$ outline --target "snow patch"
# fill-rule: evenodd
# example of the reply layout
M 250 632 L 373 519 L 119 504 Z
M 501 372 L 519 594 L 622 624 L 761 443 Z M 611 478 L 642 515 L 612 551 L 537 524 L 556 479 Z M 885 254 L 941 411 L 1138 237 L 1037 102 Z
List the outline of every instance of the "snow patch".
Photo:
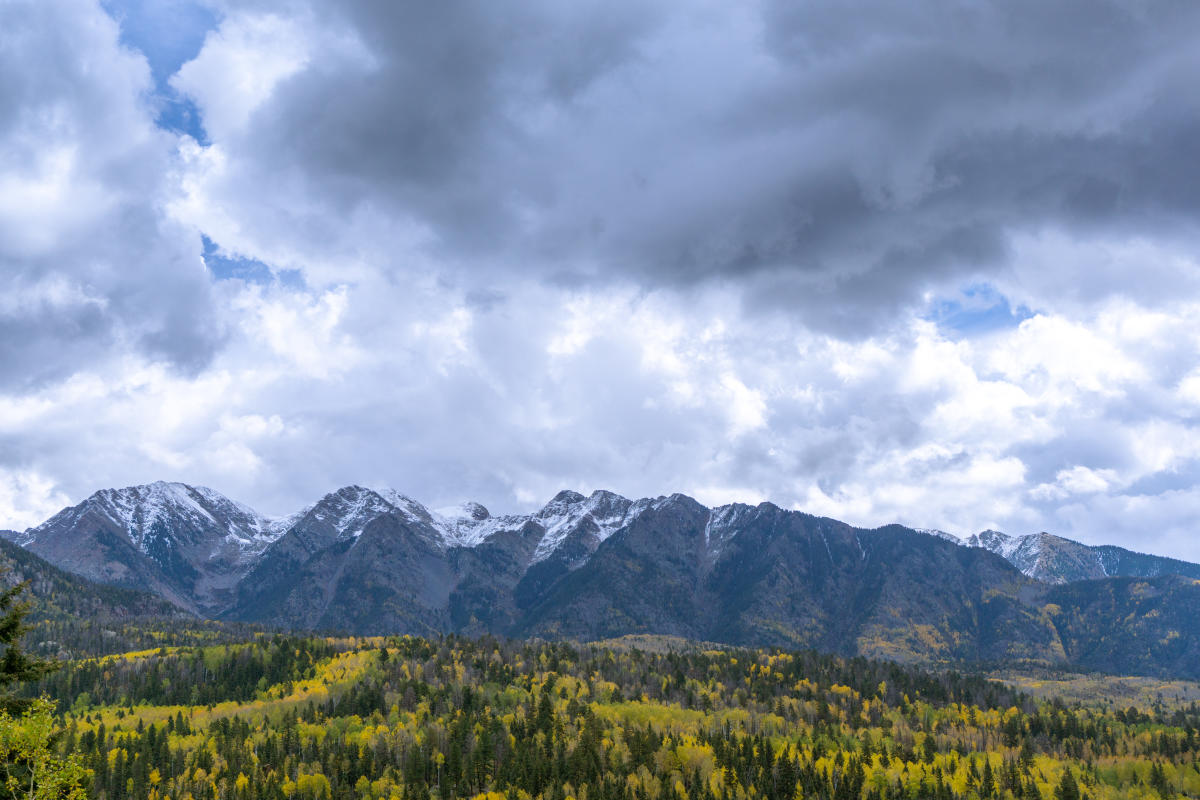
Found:
M 727 543 L 736 536 L 739 523 L 756 509 L 746 504 L 735 503 L 713 508 L 710 512 L 704 531 L 706 551 L 711 559 L 715 560 L 723 550 Z
M 1001 532 L 989 529 L 972 536 L 968 541 L 969 546 L 982 548 L 1001 556 L 1010 561 L 1021 547 L 1026 537 L 1020 536 L 1015 537 Z
M 506 515 L 495 517 L 478 518 L 470 514 L 460 514 L 453 517 L 448 517 L 437 511 L 434 518 L 439 522 L 439 529 L 447 546 L 474 547 L 480 545 L 499 532 L 520 529 L 530 517 L 515 515 Z

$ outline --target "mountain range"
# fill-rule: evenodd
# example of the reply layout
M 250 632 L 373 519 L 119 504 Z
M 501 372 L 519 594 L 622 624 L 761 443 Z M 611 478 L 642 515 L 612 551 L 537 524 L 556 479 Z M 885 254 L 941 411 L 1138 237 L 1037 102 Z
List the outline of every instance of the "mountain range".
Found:
M 199 616 L 289 628 L 374 633 L 461 633 L 596 639 L 632 633 L 657 633 L 738 644 L 808 647 L 908 661 L 1069 663 L 1105 670 L 1200 677 L 1200 566 L 1111 547 L 1091 547 L 1044 533 L 1015 538 L 990 530 L 965 539 L 894 525 L 868 530 L 764 503 L 708 508 L 681 494 L 633 501 L 603 490 L 587 496 L 565 490 L 533 514 L 493 516 L 479 503 L 434 511 L 397 492 L 345 486 L 288 518 L 270 519 L 209 489 L 163 482 L 99 492 L 36 527 L 5 536 L 63 569 L 103 583 L 146 589 Z

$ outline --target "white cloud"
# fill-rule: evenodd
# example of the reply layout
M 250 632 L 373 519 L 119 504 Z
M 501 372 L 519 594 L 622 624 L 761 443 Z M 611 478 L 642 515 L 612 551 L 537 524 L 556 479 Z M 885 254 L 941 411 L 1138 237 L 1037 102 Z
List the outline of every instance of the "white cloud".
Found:
M 1184 419 L 1167 424 L 1158 413 L 1128 403 L 1129 393 L 1157 392 L 1172 403 L 1184 374 L 1145 358 L 1148 346 L 1169 349 L 1189 320 L 1170 316 L 1151 340 L 1129 334 L 1143 310 L 1105 311 L 1107 323 L 1040 319 L 1040 336 L 1066 331 L 1074 362 L 1051 344 L 1026 356 L 1037 368 L 998 370 L 1039 341 L 1026 325 L 971 342 L 951 342 L 921 319 L 884 339 L 846 343 L 779 320 L 731 312 L 722 291 L 692 292 L 685 303 L 671 293 L 553 289 L 534 283 L 510 284 L 504 298 L 482 307 L 465 304 L 461 289 L 374 281 L 323 290 L 224 282 L 223 325 L 232 335 L 204 375 L 190 378 L 135 357 L 75 378 L 37 396 L 0 398 L 0 435 L 20 440 L 25 468 L 53 479 L 54 496 L 77 497 L 95 488 L 93 475 L 104 474 L 109 484 L 172 478 L 208 483 L 275 513 L 285 512 L 344 482 L 386 483 L 436 504 L 474 497 L 498 511 L 538 504 L 565 486 L 612 489 L 639 496 L 690 490 L 709 503 L 767 500 L 872 526 L 895 520 L 963 533 L 994 526 L 1019 532 L 1044 528 L 1093 541 L 1119 541 L 1128 519 L 1104 524 L 1092 507 L 1130 515 L 1153 501 L 1128 493 L 1137 482 L 1175 473 L 1200 458 L 1200 442 Z M 1166 534 L 1155 545 L 1176 555 L 1192 553 L 1190 539 Z M 1091 460 L 1056 464 L 1084 445 Z M 1173 495 L 1165 491 L 1153 509 L 1161 518 Z
M 726 405 L 728 411 L 730 435 L 736 437 L 753 430 L 763 428 L 766 424 L 767 406 L 761 393 L 748 387 L 737 377 L 729 372 L 720 376 L 720 384 L 727 394 Z
M 13 530 L 20 530 L 40 523 L 68 504 L 68 496 L 56 489 L 54 480 L 36 472 L 10 469 L 0 467 L 0 519 Z
M 362 349 L 340 326 L 348 305 L 347 293 L 344 287 L 322 292 L 316 296 L 287 292 L 267 292 L 252 286 L 233 296 L 233 305 L 238 314 L 238 324 L 249 338 L 265 344 L 272 356 L 309 376 L 323 377 L 348 371 L 364 357 Z
M 223 139 L 237 134 L 247 123 L 254 110 L 270 97 L 277 84 L 303 69 L 311 57 L 303 20 L 292 20 L 273 14 L 243 12 L 227 15 L 218 29 L 210 33 L 199 55 L 184 65 L 171 80 L 172 86 L 194 99 L 202 113 L 206 132 L 215 139 Z
M 1040 484 L 1031 490 L 1030 494 L 1038 500 L 1056 501 L 1075 495 L 1093 494 L 1103 492 L 1116 484 L 1118 480 L 1116 472 L 1112 470 L 1096 470 L 1080 465 L 1057 472 L 1054 483 Z

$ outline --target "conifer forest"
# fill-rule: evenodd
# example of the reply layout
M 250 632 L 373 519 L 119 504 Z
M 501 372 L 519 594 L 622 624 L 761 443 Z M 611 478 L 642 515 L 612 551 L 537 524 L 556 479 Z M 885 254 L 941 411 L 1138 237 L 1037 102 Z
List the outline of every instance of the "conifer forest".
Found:
M 589 644 L 508 641 L 491 638 L 320 638 L 259 633 L 246 641 L 162 647 L 73 661 L 21 689 L 22 696 L 50 698 L 59 732 L 53 743 L 58 759 L 80 768 L 86 796 L 100 800 L 403 799 L 554 800 L 751 800 L 930 798 L 1050 800 L 1200 796 L 1200 706 L 1164 699 L 1120 709 L 1110 703 L 1035 697 L 982 677 L 804 652 L 726 649 L 649 638 Z

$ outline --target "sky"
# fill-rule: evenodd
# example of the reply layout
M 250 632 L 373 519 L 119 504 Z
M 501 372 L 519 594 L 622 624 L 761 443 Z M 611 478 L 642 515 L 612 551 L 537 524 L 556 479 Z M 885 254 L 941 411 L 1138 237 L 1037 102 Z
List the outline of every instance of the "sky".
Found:
M 380 0 L 7 0 L 0 2 L 0 527 L 25 528 L 98 489 L 165 479 L 209 486 L 269 514 L 289 513 L 348 483 L 392 487 L 435 507 L 476 499 L 497 513 L 534 510 L 563 488 L 639 497 L 684 492 L 707 504 L 768 501 L 870 527 L 895 522 L 965 535 L 990 527 L 1016 534 L 1040 531 L 1200 561 L 1200 93 L 1200 5 L 1189 1 L 1081 0 L 861 0 L 406 2 Z

